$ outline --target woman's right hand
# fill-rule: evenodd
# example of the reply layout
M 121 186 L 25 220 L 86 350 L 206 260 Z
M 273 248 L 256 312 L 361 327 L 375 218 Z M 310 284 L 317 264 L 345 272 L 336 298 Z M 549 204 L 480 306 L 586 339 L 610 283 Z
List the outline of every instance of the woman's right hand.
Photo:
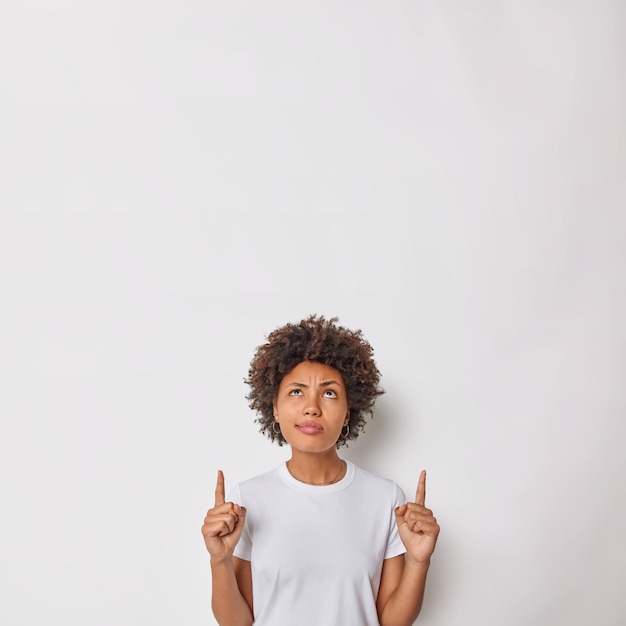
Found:
M 220 470 L 218 472 L 214 507 L 207 512 L 202 528 L 202 532 L 207 549 L 213 560 L 224 560 L 231 557 L 244 528 L 246 509 L 234 503 L 225 501 L 224 473 Z

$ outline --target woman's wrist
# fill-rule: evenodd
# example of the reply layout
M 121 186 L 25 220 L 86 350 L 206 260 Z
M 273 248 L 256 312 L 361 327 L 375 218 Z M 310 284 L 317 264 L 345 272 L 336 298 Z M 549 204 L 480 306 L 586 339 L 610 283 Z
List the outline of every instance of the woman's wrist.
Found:
M 405 563 L 405 567 L 407 566 L 415 568 L 415 569 L 428 570 L 430 565 L 430 558 L 424 561 L 420 561 L 414 558 L 409 554 L 407 552 Z
M 227 555 L 222 557 L 217 557 L 210 554 L 210 561 L 211 567 L 223 567 L 224 565 L 229 566 L 233 569 L 233 557 L 231 553 Z

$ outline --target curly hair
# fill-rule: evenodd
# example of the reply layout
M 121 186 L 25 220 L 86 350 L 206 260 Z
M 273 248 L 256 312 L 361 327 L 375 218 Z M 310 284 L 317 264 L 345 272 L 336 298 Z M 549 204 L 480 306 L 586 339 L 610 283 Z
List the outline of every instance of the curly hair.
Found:
M 373 416 L 373 408 L 376 398 L 385 392 L 379 387 L 380 373 L 373 359 L 373 348 L 364 338 L 360 330 L 353 331 L 337 325 L 338 317 L 326 319 L 322 316 L 312 315 L 297 323 L 289 323 L 271 332 L 267 338 L 267 342 L 257 347 L 249 369 L 248 378 L 243 380 L 250 388 L 250 392 L 246 397 L 250 406 L 259 416 L 256 420 L 261 426 L 259 431 L 282 446 L 286 441 L 281 433 L 273 430 L 274 415 L 273 406 L 283 377 L 302 361 L 318 362 L 332 367 L 339 371 L 345 384 L 350 412 L 348 435 L 337 440 L 337 448 L 347 444 L 347 440 L 355 439 L 363 430 L 368 417 Z

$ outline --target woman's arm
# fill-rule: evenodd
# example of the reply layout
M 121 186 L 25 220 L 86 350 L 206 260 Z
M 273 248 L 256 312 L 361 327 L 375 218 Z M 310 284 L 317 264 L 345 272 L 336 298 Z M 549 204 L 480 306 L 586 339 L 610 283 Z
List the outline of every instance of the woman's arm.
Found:
M 430 558 L 434 550 L 440 529 L 431 510 L 425 507 L 426 472 L 422 471 L 418 484 L 415 501 L 404 504 L 394 510 L 400 537 L 407 551 L 405 556 L 395 557 L 384 561 L 377 601 L 377 609 L 381 626 L 409 626 L 414 623 L 421 609 Z
M 411 626 L 418 616 L 422 606 L 427 573 L 429 565 L 428 563 L 417 563 L 408 557 L 406 563 L 404 554 L 384 561 L 377 601 L 377 608 L 380 626 Z
M 220 626 L 249 626 L 253 624 L 251 575 L 250 562 L 235 557 L 219 560 L 211 558 L 212 583 L 212 608 L 214 615 Z
M 220 626 L 249 626 L 253 625 L 251 571 L 249 562 L 233 557 L 233 551 L 241 536 L 245 523 L 246 509 L 232 502 L 225 502 L 224 475 L 219 470 L 215 494 L 215 506 L 207 512 L 202 529 L 205 544 L 210 555 L 212 575 L 212 609 Z

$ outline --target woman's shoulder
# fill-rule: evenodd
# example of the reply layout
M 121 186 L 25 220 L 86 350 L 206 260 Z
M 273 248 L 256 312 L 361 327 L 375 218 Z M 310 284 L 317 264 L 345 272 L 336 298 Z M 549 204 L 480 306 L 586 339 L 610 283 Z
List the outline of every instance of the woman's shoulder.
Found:
M 272 485 L 276 483 L 279 468 L 275 468 L 243 480 L 235 484 L 229 493 L 229 499 L 245 506 L 252 499 L 263 498 L 263 494 L 267 494 Z
M 354 467 L 356 473 L 362 480 L 366 480 L 373 483 L 378 484 L 395 484 L 393 480 L 391 479 L 366 469 L 352 462 L 347 460 L 346 462 L 350 464 Z
M 245 489 L 250 488 L 259 488 L 270 484 L 276 481 L 278 478 L 280 470 L 283 464 L 241 481 L 238 486 Z
M 352 463 L 355 473 L 355 481 L 363 488 L 378 491 L 385 493 L 393 493 L 394 495 L 402 491 L 395 481 L 391 479 L 372 472 Z

